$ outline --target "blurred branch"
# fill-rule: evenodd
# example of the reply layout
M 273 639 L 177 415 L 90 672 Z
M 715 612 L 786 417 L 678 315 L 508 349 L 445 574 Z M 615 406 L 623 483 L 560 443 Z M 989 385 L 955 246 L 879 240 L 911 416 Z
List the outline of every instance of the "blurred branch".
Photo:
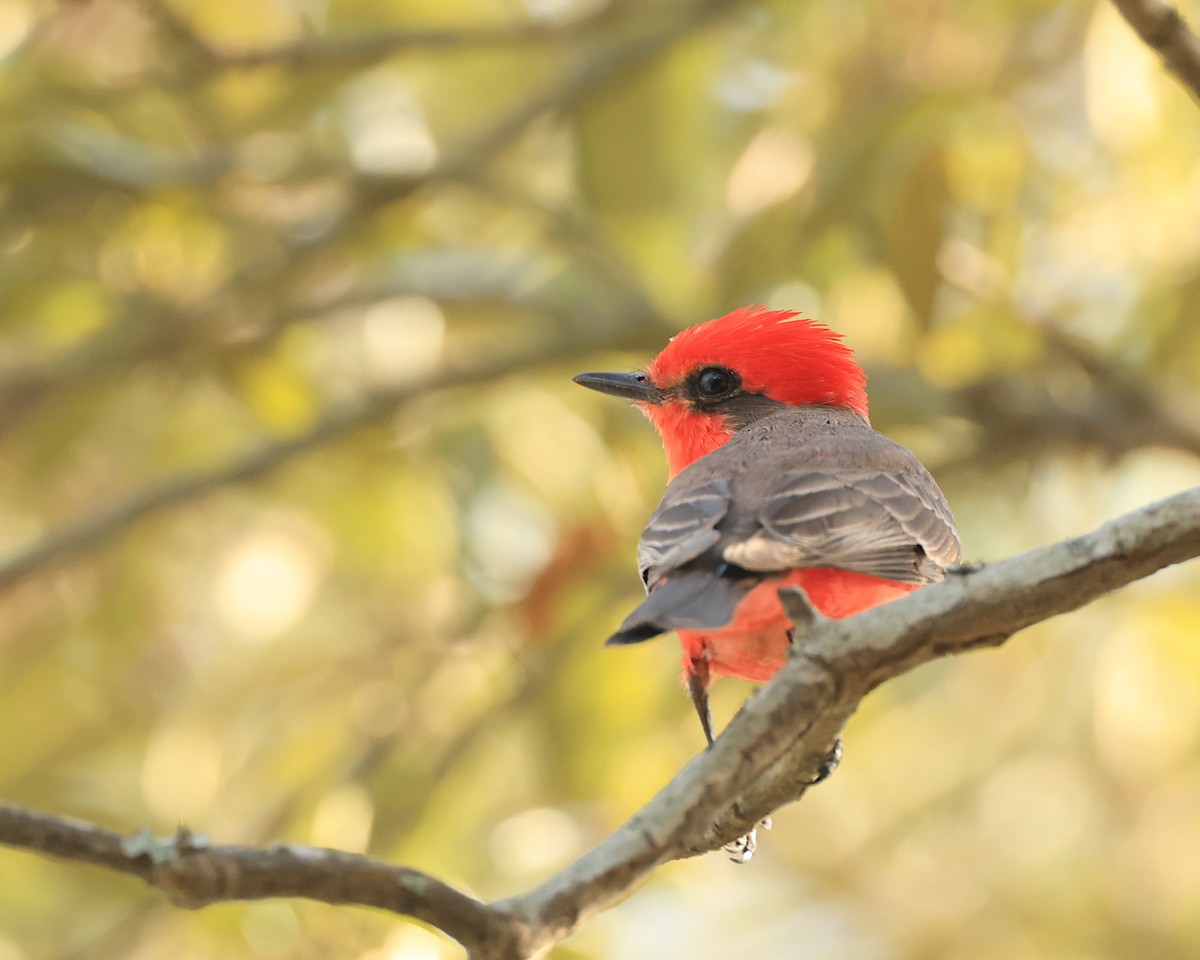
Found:
M 847 620 L 819 619 L 796 598 L 784 596 L 794 621 L 806 624 L 801 643 L 784 669 L 737 714 L 712 747 L 694 759 L 636 815 L 593 850 L 541 885 L 519 896 L 486 905 L 427 875 L 355 855 L 299 846 L 253 848 L 212 846 L 186 832 L 158 842 L 144 834 L 127 838 L 98 827 L 9 807 L 0 807 L 0 843 L 49 856 L 89 863 L 139 877 L 166 892 L 176 904 L 193 907 L 226 900 L 289 896 L 378 907 L 432 923 L 465 945 L 474 960 L 525 960 L 566 939 L 592 915 L 616 902 L 664 862 L 707 852 L 738 836 L 774 809 L 803 795 L 810 774 L 864 696 L 881 683 L 937 658 L 999 644 L 1021 629 L 1076 608 L 1165 567 L 1200 556 L 1200 492 L 1200 487 L 1125 515 L 1088 534 L 977 569 L 957 571 L 945 581 Z
M 576 205 L 549 202 L 517 186 L 482 173 L 478 175 L 467 174 L 457 180 L 462 185 L 480 193 L 485 199 L 538 218 L 546 234 L 557 246 L 571 255 L 575 261 L 620 295 L 644 320 L 658 314 L 648 291 L 628 260 L 615 247 L 605 234 L 603 227 L 590 212 Z
M 610 350 L 623 348 L 599 322 L 594 336 L 572 329 L 567 323 L 556 340 L 473 365 L 451 366 L 424 380 L 377 391 L 359 401 L 329 410 L 307 430 L 291 437 L 271 441 L 209 469 L 179 474 L 130 496 L 127 500 L 46 537 L 32 547 L 0 561 L 0 590 L 6 589 L 64 559 L 103 544 L 150 516 L 182 505 L 227 486 L 262 476 L 296 457 L 333 443 L 359 428 L 381 421 L 408 403 L 431 392 L 485 382 L 536 366 L 583 354 L 601 344 Z
M 1119 407 L 1129 427 L 1131 448 L 1157 443 L 1187 451 L 1200 457 L 1200 429 L 1195 422 L 1179 415 L 1177 409 L 1194 410 L 1194 403 L 1175 404 L 1169 403 L 1160 390 L 1151 387 L 1144 373 L 1139 375 L 1099 352 L 1089 344 L 1054 325 L 1038 324 L 1047 343 L 1054 352 L 1078 365 L 1088 376 L 1093 385 L 1099 388 L 1110 402 Z M 1112 410 L 1105 410 L 1103 419 L 1111 424 Z
M 1101 451 L 1114 461 L 1133 451 L 1153 446 L 1171 447 L 1200 457 L 1200 420 L 1190 414 L 1195 405 L 1191 397 L 1170 399 L 1161 383 L 1067 331 L 1052 317 L 1031 314 L 1010 296 L 995 298 L 955 273 L 942 269 L 941 281 L 982 304 L 1000 306 L 1046 345 L 1048 356 L 1077 368 L 1086 376 L 1088 392 L 1067 402 L 1047 386 L 1058 367 L 1045 369 L 1036 376 L 986 376 L 955 391 L 953 408 L 985 428 L 986 446 L 937 464 L 939 474 L 961 468 L 976 469 L 1032 456 L 1039 451 L 1049 451 L 1084 445 Z
M 475 373 L 446 373 L 441 381 L 418 388 L 380 393 L 360 405 L 330 412 L 305 434 L 266 445 L 219 467 L 171 479 L 64 531 L 52 534 L 29 550 L 0 563 L 0 589 L 10 586 L 64 557 L 89 549 L 115 536 L 146 517 L 190 501 L 220 487 L 261 475 L 291 458 L 329 443 L 355 428 L 386 416 L 413 396 L 438 387 L 491 379 L 543 360 L 582 353 L 587 338 L 579 338 L 546 353 L 536 351 L 486 366 Z M 302 276 L 311 271 L 312 255 L 355 226 L 366 210 L 403 199 L 434 178 L 469 176 L 544 113 L 563 108 L 594 89 L 605 79 L 652 56 L 673 41 L 693 31 L 708 18 L 742 0 L 698 0 L 682 7 L 693 14 L 652 35 L 641 37 L 576 68 L 565 81 L 531 97 L 443 161 L 436 171 L 416 178 L 360 178 L 353 211 L 308 251 L 290 259 L 288 266 Z M 168 324 L 162 336 L 154 331 L 135 337 L 104 333 L 42 369 L 19 374 L 11 384 L 0 384 L 0 395 L 10 394 L 4 426 L 66 380 L 92 377 L 105 371 L 123 370 L 141 354 L 170 352 L 188 343 L 187 325 Z M 627 290 L 642 320 L 648 305 L 639 287 Z M 278 317 L 275 326 L 313 315 L 302 309 Z M 596 345 L 621 346 L 599 339 Z
M 0 436 L 53 394 L 81 385 L 91 385 L 114 376 L 126 376 L 137 363 L 168 360 L 187 351 L 206 350 L 216 354 L 240 352 L 248 348 L 262 350 L 295 324 L 320 322 L 348 311 L 365 309 L 387 300 L 409 296 L 424 296 L 442 303 L 501 303 L 537 314 L 546 314 L 557 323 L 576 323 L 560 308 L 543 302 L 549 298 L 528 291 L 543 286 L 552 266 L 548 257 L 521 258 L 499 251 L 409 250 L 386 265 L 386 280 L 295 305 L 280 305 L 260 320 L 230 334 L 229 308 L 222 304 L 191 314 L 142 297 L 127 299 L 125 311 L 106 326 L 47 360 L 13 367 L 0 374 Z M 610 268 L 599 278 L 606 301 L 643 320 L 657 315 L 645 292 L 628 273 L 618 276 L 614 269 Z M 580 250 L 572 251 L 583 266 L 591 268 L 600 261 Z
M 261 275 L 255 287 L 277 292 L 295 281 L 310 282 L 316 265 L 338 240 L 353 235 L 365 218 L 380 207 L 402 201 L 428 185 L 453 180 L 468 182 L 476 189 L 502 190 L 498 184 L 485 184 L 487 164 L 544 115 L 564 111 L 622 73 L 645 62 L 746 0 L 690 0 L 659 12 L 658 23 L 630 39 L 621 39 L 569 68 L 558 82 L 541 85 L 536 91 L 457 146 L 449 146 L 434 169 L 412 176 L 358 176 L 348 181 L 352 193 L 343 213 L 330 227 L 293 246 L 281 274 Z M 203 318 L 172 317 L 157 321 L 143 313 L 122 319 L 59 357 L 0 378 L 0 432 L 61 386 L 125 371 L 140 358 L 169 356 L 195 343 L 194 330 L 203 328 Z M 302 306 L 280 312 L 266 324 L 270 332 L 372 296 L 362 292 L 348 296 L 346 304 Z M 111 163 L 98 161 L 95 148 L 66 158 L 102 187 L 128 188 L 128 184 L 112 178 Z M 190 30 L 164 2 L 148 4 L 153 16 L 179 40 Z M 569 212 L 542 210 L 557 220 L 559 236 L 568 236 L 578 253 L 584 230 L 577 222 L 566 228 Z M 603 266 L 607 279 L 615 279 L 622 270 L 608 254 L 579 252 L 580 260 Z M 186 165 L 178 163 L 173 167 L 155 167 L 145 174 L 151 181 L 173 183 Z M 208 157 L 203 165 L 206 176 L 224 175 L 232 163 L 228 158 Z M 640 289 L 626 283 L 631 303 L 649 304 Z M 0 563 L 0 586 L 4 585 L 4 565 Z
M 1087 390 L 1073 402 L 1066 402 L 1045 385 L 1048 377 L 987 377 L 954 392 L 954 408 L 985 429 L 986 450 L 975 448 L 970 454 L 937 463 L 939 474 L 963 467 L 977 470 L 983 462 L 992 465 L 1030 456 L 1034 451 L 1055 451 L 1082 446 L 1097 450 L 1114 461 L 1136 450 L 1157 446 L 1180 450 L 1200 458 L 1200 428 L 1187 414 L 1193 405 L 1182 398 L 1173 406 L 1159 387 L 1149 385 L 1127 368 L 1049 323 L 1036 325 L 1052 355 L 1075 365 L 1086 374 Z
M 306 433 L 268 444 L 214 468 L 177 477 L 148 488 L 120 504 L 46 538 L 28 550 L 0 562 L 0 589 L 8 587 L 60 560 L 105 542 L 147 517 L 191 501 L 218 488 L 259 476 L 296 456 L 330 443 L 359 426 L 382 419 L 413 397 L 432 389 L 481 381 L 505 375 L 530 364 L 582 353 L 590 339 L 580 336 L 548 350 L 527 352 L 471 371 L 448 371 L 432 384 L 379 393 L 360 404 L 329 412 Z M 653 57 L 663 49 L 745 0 L 694 0 L 675 9 L 675 18 L 666 26 L 623 43 L 573 68 L 562 81 L 536 93 L 449 155 L 434 171 L 417 177 L 359 178 L 353 204 L 345 217 L 307 249 L 288 259 L 288 269 L 296 276 L 312 275 L 313 256 L 358 225 L 366 211 L 404 199 L 434 179 L 468 177 L 542 116 L 561 110 L 597 89 L 606 80 Z M 142 348 L 129 346 L 137 341 L 104 335 L 41 372 L 27 372 L 12 385 L 11 417 L 27 410 L 64 378 L 90 377 L 103 370 L 125 369 Z M 142 341 L 145 351 L 167 352 L 187 342 L 187 337 L 146 335 Z M 601 336 L 591 344 L 620 349 L 621 344 Z M 638 295 L 639 312 L 646 306 L 644 297 Z
M 165 0 L 151 0 L 144 5 L 147 11 L 163 32 L 192 53 L 203 66 L 212 69 L 245 69 L 267 66 L 289 67 L 336 66 L 366 67 L 390 56 L 404 52 L 518 48 L 567 40 L 585 33 L 611 17 L 619 5 L 607 2 L 584 16 L 568 21 L 545 21 L 531 20 L 504 22 L 476 26 L 379 29 L 357 35 L 311 38 L 259 50 L 223 51 L 209 43 Z
M 1160 0 L 1113 0 L 1114 5 L 1147 45 L 1158 52 L 1167 66 L 1191 93 L 1194 98 L 1200 101 L 1200 39 L 1191 30 L 1176 9 Z
M 540 84 L 537 91 L 493 124 L 444 154 L 433 172 L 415 176 L 359 177 L 356 182 L 356 194 L 351 213 L 358 213 L 404 199 L 429 180 L 468 177 L 483 167 L 483 160 L 490 159 L 512 143 L 537 120 L 566 110 L 599 89 L 608 81 L 650 60 L 672 45 L 709 24 L 711 20 L 746 2 L 742 0 L 693 0 L 673 7 L 670 18 L 665 23 L 634 37 L 610 45 L 591 57 L 580 59 L 553 82 Z M 347 228 L 344 222 L 320 238 L 322 243 Z

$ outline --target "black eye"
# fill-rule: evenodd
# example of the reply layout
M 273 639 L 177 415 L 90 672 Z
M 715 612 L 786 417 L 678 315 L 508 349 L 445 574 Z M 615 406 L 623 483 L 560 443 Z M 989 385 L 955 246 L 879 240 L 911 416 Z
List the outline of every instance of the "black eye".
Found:
M 732 371 L 723 367 L 710 367 L 701 371 L 696 378 L 695 382 L 698 395 L 703 399 L 717 399 L 731 395 L 740 388 L 740 378 Z

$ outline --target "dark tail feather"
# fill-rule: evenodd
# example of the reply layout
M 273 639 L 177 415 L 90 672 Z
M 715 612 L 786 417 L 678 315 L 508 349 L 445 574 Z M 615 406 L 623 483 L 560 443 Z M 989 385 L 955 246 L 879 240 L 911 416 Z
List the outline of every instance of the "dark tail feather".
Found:
M 663 633 L 678 629 L 702 630 L 722 627 L 732 620 L 736 607 L 757 582 L 756 578 L 719 576 L 710 571 L 696 571 L 676 574 L 656 585 L 650 594 L 624 621 L 618 631 L 607 640 L 606 645 L 624 645 L 642 642 Z

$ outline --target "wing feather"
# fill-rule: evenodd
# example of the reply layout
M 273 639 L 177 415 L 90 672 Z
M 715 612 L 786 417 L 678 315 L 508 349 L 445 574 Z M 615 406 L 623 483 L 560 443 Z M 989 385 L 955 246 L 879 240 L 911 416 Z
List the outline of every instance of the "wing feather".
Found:
M 649 520 L 638 545 L 638 565 L 644 584 L 650 588 L 664 572 L 675 569 L 699 556 L 716 544 L 721 537 L 715 526 L 726 516 L 730 502 L 730 485 L 727 479 L 717 478 L 692 488 L 669 493 Z
M 961 561 L 959 541 L 949 507 L 931 475 L 910 452 L 870 429 L 866 421 L 849 411 L 826 408 L 797 408 L 777 412 L 736 433 L 728 442 L 679 473 L 668 486 L 661 503 L 648 522 L 638 549 L 639 568 L 648 592 L 685 570 L 709 569 L 714 577 L 745 579 L 745 574 L 767 574 L 802 567 L 831 567 L 909 583 L 925 583 L 942 578 L 945 568 Z
M 915 470 L 905 473 L 853 470 L 798 471 L 788 474 L 769 492 L 757 514 L 760 528 L 748 538 L 727 545 L 722 554 L 727 561 L 752 570 L 764 572 L 802 566 L 829 566 L 905 582 L 923 583 L 940 578 L 945 567 L 960 560 L 957 535 L 945 500 L 933 480 L 914 460 Z

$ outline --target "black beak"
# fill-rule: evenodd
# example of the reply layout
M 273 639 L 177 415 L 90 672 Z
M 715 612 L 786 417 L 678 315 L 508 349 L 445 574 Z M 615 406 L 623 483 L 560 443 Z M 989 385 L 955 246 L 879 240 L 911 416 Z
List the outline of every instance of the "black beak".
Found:
M 574 382 L 593 390 L 641 403 L 660 404 L 664 399 L 663 394 L 644 374 L 608 373 L 584 373 L 573 377 Z

